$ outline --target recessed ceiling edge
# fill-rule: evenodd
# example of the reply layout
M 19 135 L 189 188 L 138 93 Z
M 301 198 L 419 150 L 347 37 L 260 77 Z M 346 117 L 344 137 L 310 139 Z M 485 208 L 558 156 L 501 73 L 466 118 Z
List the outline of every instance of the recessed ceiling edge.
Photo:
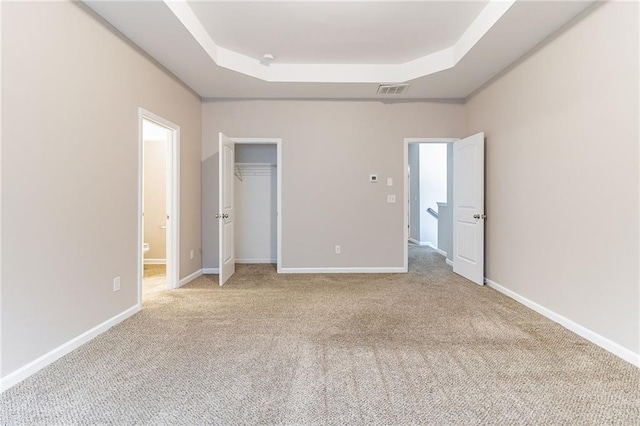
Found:
M 269 82 L 330 83 L 377 83 L 381 81 L 396 82 L 404 82 L 449 69 L 454 67 L 510 8 L 517 0 L 491 0 L 453 46 L 447 48 L 402 64 L 271 64 L 266 68 L 259 59 L 249 57 L 216 44 L 185 0 L 164 0 L 165 4 L 218 66 Z

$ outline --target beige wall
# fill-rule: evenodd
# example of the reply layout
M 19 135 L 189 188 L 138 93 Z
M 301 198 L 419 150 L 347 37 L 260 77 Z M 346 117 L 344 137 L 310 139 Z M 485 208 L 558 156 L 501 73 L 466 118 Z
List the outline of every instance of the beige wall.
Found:
M 2 192 L 2 358 L 1 373 L 3 377 L 84 332 L 137 304 L 137 256 L 140 249 L 137 243 L 137 169 L 138 107 L 143 107 L 181 126 L 181 250 L 180 275 L 184 277 L 201 268 L 201 258 L 189 260 L 189 248 L 200 248 L 200 215 L 201 103 L 199 99 L 87 12 L 83 6 L 66 2 L 2 2 Z M 120 292 L 112 292 L 112 281 L 118 275 L 122 279 Z
M 202 267 L 198 252 L 202 234 L 207 267 L 217 267 L 217 131 L 233 137 L 279 137 L 283 139 L 283 267 L 398 267 L 403 265 L 402 152 L 403 137 L 458 137 L 484 130 L 487 135 L 487 276 L 492 280 L 638 353 L 638 232 L 638 4 L 606 3 L 469 100 L 467 105 L 427 102 L 392 103 L 344 101 L 223 101 L 200 104 L 200 100 L 88 13 L 84 7 L 68 3 L 2 3 L 2 356 L 1 377 L 136 304 L 137 206 L 137 107 L 143 107 L 181 126 L 181 210 L 180 277 L 184 277 Z M 112 292 L 113 277 L 122 276 L 122 291 Z M 370 172 L 379 174 L 379 184 L 367 183 Z M 397 194 L 397 204 L 386 204 L 387 193 Z M 332 253 L 335 244 L 342 245 L 342 255 Z M 386 188 L 386 177 L 394 178 L 394 187 Z M 194 249 L 197 257 L 190 261 L 189 250 Z
M 639 352 L 639 283 L 638 268 L 639 136 L 638 3 L 607 3 L 588 15 L 469 100 L 467 104 L 467 134 L 484 131 L 487 137 L 486 159 L 487 181 L 486 275 L 495 282 L 635 352 Z
M 403 137 L 460 137 L 464 135 L 464 106 L 460 104 L 424 102 L 388 103 L 365 101 L 284 101 L 236 101 L 204 102 L 203 108 L 203 233 L 204 267 L 218 267 L 218 240 L 217 221 L 213 217 L 217 210 L 217 192 L 218 132 L 222 131 L 230 137 L 282 137 L 282 234 L 283 268 L 325 267 L 402 267 L 406 232 L 403 228 Z M 387 193 L 397 195 L 397 204 L 386 204 Z M 369 174 L 378 174 L 380 183 L 369 184 Z M 386 187 L 386 177 L 394 178 L 394 187 Z M 334 254 L 334 245 L 342 245 L 342 255 Z
M 167 191 L 166 174 L 166 141 L 145 141 L 144 146 L 144 242 L 149 243 L 149 251 L 143 254 L 145 259 L 162 259 L 166 260 L 166 218 L 167 211 L 166 204 L 167 199 L 166 195 Z M 171 134 L 167 130 L 168 138 Z

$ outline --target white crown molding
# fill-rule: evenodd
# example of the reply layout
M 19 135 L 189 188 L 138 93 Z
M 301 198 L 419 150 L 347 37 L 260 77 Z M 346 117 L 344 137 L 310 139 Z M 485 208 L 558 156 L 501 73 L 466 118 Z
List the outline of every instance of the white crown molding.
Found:
M 190 33 L 209 56 L 218 66 L 269 82 L 359 83 L 404 82 L 453 68 L 510 8 L 517 0 L 490 0 L 489 2 L 454 45 L 434 53 L 400 64 L 276 64 L 263 65 L 258 58 L 252 58 L 218 45 L 211 37 L 188 4 L 186 0 L 164 0 L 165 4 Z

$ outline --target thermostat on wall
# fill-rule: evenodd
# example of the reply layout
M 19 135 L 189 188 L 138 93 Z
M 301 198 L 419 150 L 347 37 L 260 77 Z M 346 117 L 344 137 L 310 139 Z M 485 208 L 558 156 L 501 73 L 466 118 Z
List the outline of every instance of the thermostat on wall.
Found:
M 377 183 L 378 181 L 378 176 L 374 174 L 370 175 L 370 182 L 373 183 Z

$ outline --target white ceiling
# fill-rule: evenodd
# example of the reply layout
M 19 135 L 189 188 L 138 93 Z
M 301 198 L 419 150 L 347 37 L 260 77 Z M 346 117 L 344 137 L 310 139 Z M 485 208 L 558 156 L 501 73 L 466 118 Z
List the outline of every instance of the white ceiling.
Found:
M 188 1 L 189 5 L 212 38 L 218 45 L 259 60 L 265 53 L 275 54 L 278 63 L 323 64 L 393 64 L 403 63 L 454 45 L 486 5 L 487 1 L 463 2 L 296 2 L 216 2 Z
M 329 1 L 320 2 L 228 1 L 120 1 L 84 0 L 89 6 L 204 98 L 381 98 L 376 93 L 378 83 L 410 82 L 411 86 L 405 94 L 393 96 L 393 99 L 460 99 L 466 97 L 588 7 L 593 1 L 473 1 L 469 2 Z M 264 53 L 272 53 L 276 58 L 269 66 L 259 63 Z

